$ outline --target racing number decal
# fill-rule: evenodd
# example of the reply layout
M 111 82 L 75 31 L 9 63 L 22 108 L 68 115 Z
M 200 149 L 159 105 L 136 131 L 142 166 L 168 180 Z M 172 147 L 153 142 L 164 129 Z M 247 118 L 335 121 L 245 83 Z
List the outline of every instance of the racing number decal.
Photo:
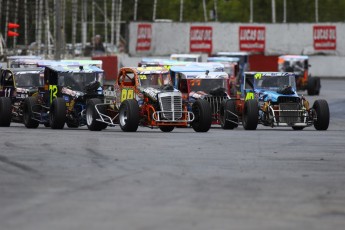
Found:
M 246 100 L 254 99 L 254 93 L 252 92 L 248 92 L 246 95 L 246 96 L 245 100 L 248 101 Z
M 261 79 L 262 75 L 261 73 L 256 73 L 254 76 L 255 79 Z
M 194 79 L 190 81 L 191 85 L 192 86 L 196 86 L 194 85 L 200 86 L 201 84 L 201 80 L 199 79 Z
M 134 97 L 134 90 L 132 89 L 122 89 L 121 94 L 121 102 L 122 102 L 127 99 L 133 99 Z
M 169 65 L 164 65 L 164 68 L 168 69 L 169 71 L 171 67 L 170 65 Z
M 49 85 L 50 97 L 50 103 L 52 103 L 53 99 L 57 97 L 57 94 L 58 90 L 57 85 Z

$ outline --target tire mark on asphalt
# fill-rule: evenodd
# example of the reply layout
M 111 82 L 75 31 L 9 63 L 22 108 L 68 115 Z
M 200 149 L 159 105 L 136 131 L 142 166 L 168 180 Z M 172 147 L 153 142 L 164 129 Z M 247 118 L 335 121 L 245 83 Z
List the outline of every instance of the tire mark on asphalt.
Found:
M 20 149 L 24 149 L 24 147 L 20 146 L 17 145 L 11 142 L 7 141 L 3 143 L 5 144 L 4 145 L 9 148 L 15 148 L 13 147 Z
M 18 216 L 30 211 L 31 210 L 36 210 L 45 206 L 50 205 L 55 202 L 60 202 L 68 196 L 78 193 L 83 192 L 88 192 L 96 190 L 94 189 L 99 189 L 104 186 L 108 185 L 115 181 L 141 174 L 152 170 L 148 169 L 144 169 L 142 170 L 137 170 L 123 175 L 113 176 L 103 180 L 92 183 L 85 184 L 72 188 L 68 188 L 65 190 L 50 194 L 42 199 L 38 200 L 34 200 L 27 203 L 25 207 L 21 207 L 20 209 L 8 212 L 1 219 L 10 219 L 14 216 Z
M 5 156 L 1 155 L 0 156 L 0 162 L 4 163 L 19 169 L 23 171 L 32 173 L 38 175 L 42 176 L 41 175 L 38 171 L 28 166 L 11 160 Z
M 89 148 L 85 148 L 85 149 L 89 154 L 91 157 L 91 162 L 97 165 L 98 167 L 103 168 L 105 167 L 104 163 L 108 162 L 109 158 L 108 157 L 93 149 Z

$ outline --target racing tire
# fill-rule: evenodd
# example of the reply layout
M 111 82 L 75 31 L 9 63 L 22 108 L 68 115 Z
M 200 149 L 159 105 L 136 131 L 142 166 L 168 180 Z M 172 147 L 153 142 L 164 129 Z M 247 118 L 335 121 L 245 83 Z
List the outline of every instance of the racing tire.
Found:
M 252 99 L 245 101 L 243 115 L 242 121 L 244 129 L 247 130 L 256 130 L 258 123 L 258 103 L 255 99 Z
M 52 102 L 50 109 L 49 117 L 50 121 L 50 125 L 52 129 L 63 129 L 65 124 L 66 118 L 66 103 L 64 99 L 62 98 L 55 98 Z
M 330 117 L 329 107 L 327 101 L 322 99 L 319 99 L 315 101 L 313 105 L 313 108 L 315 111 L 317 118 L 314 122 L 314 126 L 316 130 L 327 130 L 329 125 Z
M 90 131 L 100 131 L 106 128 L 107 126 L 107 124 L 96 120 L 97 119 L 101 118 L 100 117 L 96 109 L 96 105 L 99 104 L 103 103 L 102 102 L 99 98 L 93 98 L 89 100 L 88 101 L 86 107 L 86 120 L 87 126 Z M 105 106 L 99 106 L 98 109 L 100 113 L 105 114 L 106 111 Z
M 225 100 L 221 103 L 220 108 L 220 115 L 219 113 L 221 127 L 224 129 L 233 129 L 237 127 L 238 127 L 238 117 L 233 114 L 236 114 L 236 105 L 235 101 L 230 99 L 231 100 Z
M 23 122 L 26 128 L 37 128 L 39 125 L 39 121 L 32 119 L 34 115 L 33 116 L 33 112 L 38 112 L 37 109 L 34 108 L 35 105 L 37 105 L 37 98 L 33 97 L 27 97 L 29 98 L 25 98 L 23 104 Z
M 309 77 L 307 85 L 307 89 L 308 95 L 319 95 L 321 86 L 320 83 L 320 78 L 318 77 Z
M 129 99 L 122 102 L 119 109 L 119 122 L 121 129 L 125 132 L 133 132 L 137 131 L 139 124 L 139 107 L 137 101 L 133 99 Z
M 192 111 L 194 115 L 194 119 L 191 125 L 195 132 L 208 132 L 211 126 L 212 122 L 212 115 L 210 103 L 205 100 L 200 99 L 194 102 L 192 106 Z
M 298 130 L 302 130 L 306 127 L 302 126 L 292 126 L 292 129 L 297 131 Z
M 10 98 L 8 97 L 1 97 L 0 100 L 0 127 L 9 127 L 11 122 L 12 112 L 12 103 Z
M 173 126 L 161 126 L 159 127 L 162 132 L 169 132 L 173 131 L 175 127 Z

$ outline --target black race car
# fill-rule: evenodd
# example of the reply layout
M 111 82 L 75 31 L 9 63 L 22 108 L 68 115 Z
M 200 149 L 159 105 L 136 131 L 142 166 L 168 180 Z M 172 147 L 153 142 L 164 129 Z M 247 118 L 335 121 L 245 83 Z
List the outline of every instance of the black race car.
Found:
M 26 98 L 34 95 L 38 93 L 38 88 L 43 86 L 44 81 L 43 77 L 44 69 L 42 68 L 11 68 L 7 69 L 1 69 L 0 72 L 0 126 L 5 127 L 10 126 L 11 122 L 23 123 L 23 103 Z
M 36 96 L 27 98 L 24 101 L 23 112 L 24 110 L 24 123 L 27 128 L 37 128 L 41 123 L 54 129 L 62 129 L 66 123 L 69 128 L 75 128 L 86 125 L 86 121 L 85 110 L 87 101 L 92 98 L 104 98 L 102 86 L 103 82 L 103 70 L 95 66 L 85 65 L 87 66 L 69 66 L 50 66 L 45 68 L 44 75 L 44 87 L 40 88 Z

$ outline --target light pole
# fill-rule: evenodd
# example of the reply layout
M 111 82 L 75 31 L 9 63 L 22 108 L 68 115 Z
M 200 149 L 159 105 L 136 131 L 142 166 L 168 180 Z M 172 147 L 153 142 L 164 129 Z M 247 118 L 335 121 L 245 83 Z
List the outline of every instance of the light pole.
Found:
M 253 0 L 250 0 L 250 18 L 249 22 L 252 23 L 253 23 Z
M 276 23 L 276 19 L 275 6 L 275 0 L 273 0 L 271 1 L 272 9 L 272 23 Z
M 61 28 L 62 25 L 61 20 L 61 0 L 56 0 L 55 8 L 56 16 L 56 32 L 55 49 L 55 54 L 54 56 L 55 60 L 60 60 L 61 58 L 61 41 L 62 43 Z
M 317 24 L 319 22 L 318 7 L 318 0 L 315 0 L 315 20 Z

